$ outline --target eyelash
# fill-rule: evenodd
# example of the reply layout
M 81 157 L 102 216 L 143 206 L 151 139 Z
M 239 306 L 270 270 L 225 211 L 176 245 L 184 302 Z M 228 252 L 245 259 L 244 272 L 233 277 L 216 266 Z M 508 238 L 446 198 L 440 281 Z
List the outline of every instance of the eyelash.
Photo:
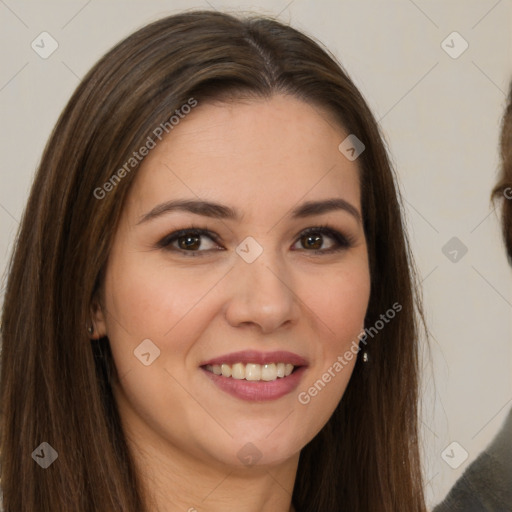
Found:
M 170 247 L 173 242 L 186 235 L 199 236 L 206 236 L 220 246 L 219 237 L 206 228 L 197 226 L 191 226 L 190 228 L 182 229 L 171 233 L 158 242 L 158 247 L 169 251 L 177 252 L 186 257 L 191 257 L 204 256 L 199 253 L 210 252 L 212 250 L 204 250 L 188 251 L 174 247 Z M 298 236 L 297 241 L 303 237 L 313 234 L 319 234 L 329 236 L 335 241 L 336 245 L 334 248 L 325 250 L 312 250 L 302 249 L 308 252 L 315 254 L 330 254 L 343 251 L 353 246 L 353 240 L 351 237 L 344 235 L 337 230 L 327 225 L 319 225 L 319 226 L 308 228 L 302 231 Z

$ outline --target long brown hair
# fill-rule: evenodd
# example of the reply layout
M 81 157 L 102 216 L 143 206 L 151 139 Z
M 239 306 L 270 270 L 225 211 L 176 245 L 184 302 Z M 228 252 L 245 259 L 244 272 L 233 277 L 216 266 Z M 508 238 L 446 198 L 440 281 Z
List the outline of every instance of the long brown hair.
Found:
M 373 327 L 393 303 L 403 306 L 399 314 L 367 342 L 368 364 L 358 359 L 348 387 L 334 414 L 316 437 L 302 449 L 292 501 L 298 512 L 342 511 L 425 512 L 417 433 L 418 367 L 418 334 L 421 309 L 394 176 L 377 124 L 360 92 L 333 57 L 311 38 L 272 19 L 250 17 L 243 19 L 213 11 L 193 11 L 163 18 L 135 32 L 108 52 L 83 79 L 61 115 L 45 149 L 23 217 L 9 271 L 2 320 L 1 403 L 1 481 L 5 509 L 9 512 L 144 511 L 145 497 L 127 446 L 110 384 L 116 374 L 107 338 L 90 342 L 86 327 L 92 303 L 102 282 L 102 274 L 123 205 L 137 168 L 130 169 L 100 200 L 95 193 L 149 139 L 155 139 L 155 128 L 192 97 L 200 104 L 209 100 L 248 97 L 268 98 L 279 92 L 327 109 L 347 132 L 355 135 L 367 146 L 359 158 L 362 206 L 371 272 L 371 293 L 365 324 Z M 45 470 L 33 461 L 32 452 L 44 441 L 58 451 L 58 460 Z

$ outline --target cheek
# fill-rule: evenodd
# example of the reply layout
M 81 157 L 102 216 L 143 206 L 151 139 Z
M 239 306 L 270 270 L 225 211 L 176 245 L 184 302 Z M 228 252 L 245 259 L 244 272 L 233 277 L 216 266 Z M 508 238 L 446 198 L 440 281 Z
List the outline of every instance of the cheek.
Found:
M 203 273 L 177 268 L 170 269 L 168 265 L 151 263 L 151 259 L 144 254 L 124 252 L 125 257 L 119 257 L 108 271 L 106 277 L 106 293 L 107 329 L 117 366 L 125 372 L 138 363 L 134 358 L 134 351 L 145 340 L 150 339 L 160 351 L 158 365 L 173 364 L 177 360 L 181 360 L 190 348 L 190 340 L 194 339 L 195 333 L 199 333 L 209 321 L 208 312 L 202 307 L 208 303 L 208 291 L 212 289 L 222 276 L 213 272 Z
M 308 294 L 307 305 L 314 313 L 318 336 L 314 364 L 308 377 L 298 391 L 297 399 L 304 412 L 311 420 L 310 429 L 314 423 L 316 432 L 327 422 L 344 394 L 357 359 L 358 336 L 362 329 L 370 295 L 370 278 L 368 268 L 364 261 L 331 274 L 328 279 L 318 280 L 319 286 L 313 288 L 308 277 L 309 289 L 315 291 Z
M 319 324 L 326 335 L 324 339 L 324 348 L 325 354 L 332 354 L 344 348 L 346 344 L 351 342 L 361 331 L 368 304 L 370 292 L 370 278 L 368 268 L 363 260 L 354 265 L 330 273 L 321 279 L 308 278 L 304 288 L 309 290 L 306 296 L 308 297 L 307 304 L 316 315 Z
M 204 307 L 208 302 L 208 292 L 220 278 L 213 273 L 201 274 L 152 263 L 143 254 L 119 259 L 106 276 L 108 321 L 107 326 L 111 348 L 120 383 L 116 397 L 124 411 L 128 415 L 135 411 L 151 425 L 151 429 L 163 436 L 168 436 L 168 426 L 172 425 L 173 436 L 184 439 L 190 435 L 190 424 L 195 421 L 186 419 L 193 409 L 189 395 L 183 386 L 189 375 L 187 364 L 187 354 L 210 319 Z M 132 419 L 131 424 L 138 425 L 138 420 Z M 176 421 L 177 416 L 183 420 Z

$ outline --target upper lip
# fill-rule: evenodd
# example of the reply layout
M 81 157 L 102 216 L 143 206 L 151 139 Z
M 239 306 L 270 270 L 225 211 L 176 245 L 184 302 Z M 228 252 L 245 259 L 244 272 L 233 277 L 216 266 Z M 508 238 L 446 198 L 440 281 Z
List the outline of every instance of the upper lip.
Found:
M 246 350 L 227 354 L 210 359 L 201 363 L 199 366 L 228 364 L 231 365 L 237 363 L 241 363 L 245 364 L 250 363 L 258 364 L 262 365 L 272 363 L 289 363 L 295 366 L 306 366 L 307 362 L 304 358 L 294 353 L 285 351 L 262 352 L 250 350 Z

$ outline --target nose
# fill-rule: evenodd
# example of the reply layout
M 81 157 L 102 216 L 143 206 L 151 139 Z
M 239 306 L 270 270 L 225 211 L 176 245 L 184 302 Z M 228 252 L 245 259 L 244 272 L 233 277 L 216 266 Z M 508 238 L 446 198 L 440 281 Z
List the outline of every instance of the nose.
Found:
M 300 312 L 299 299 L 294 290 L 293 274 L 277 256 L 272 256 L 270 249 L 264 251 L 253 263 L 248 263 L 241 258 L 235 263 L 235 267 L 229 274 L 229 296 L 225 315 L 229 324 L 235 327 L 246 325 L 256 326 L 263 333 L 267 334 L 283 326 L 289 327 L 297 322 Z

